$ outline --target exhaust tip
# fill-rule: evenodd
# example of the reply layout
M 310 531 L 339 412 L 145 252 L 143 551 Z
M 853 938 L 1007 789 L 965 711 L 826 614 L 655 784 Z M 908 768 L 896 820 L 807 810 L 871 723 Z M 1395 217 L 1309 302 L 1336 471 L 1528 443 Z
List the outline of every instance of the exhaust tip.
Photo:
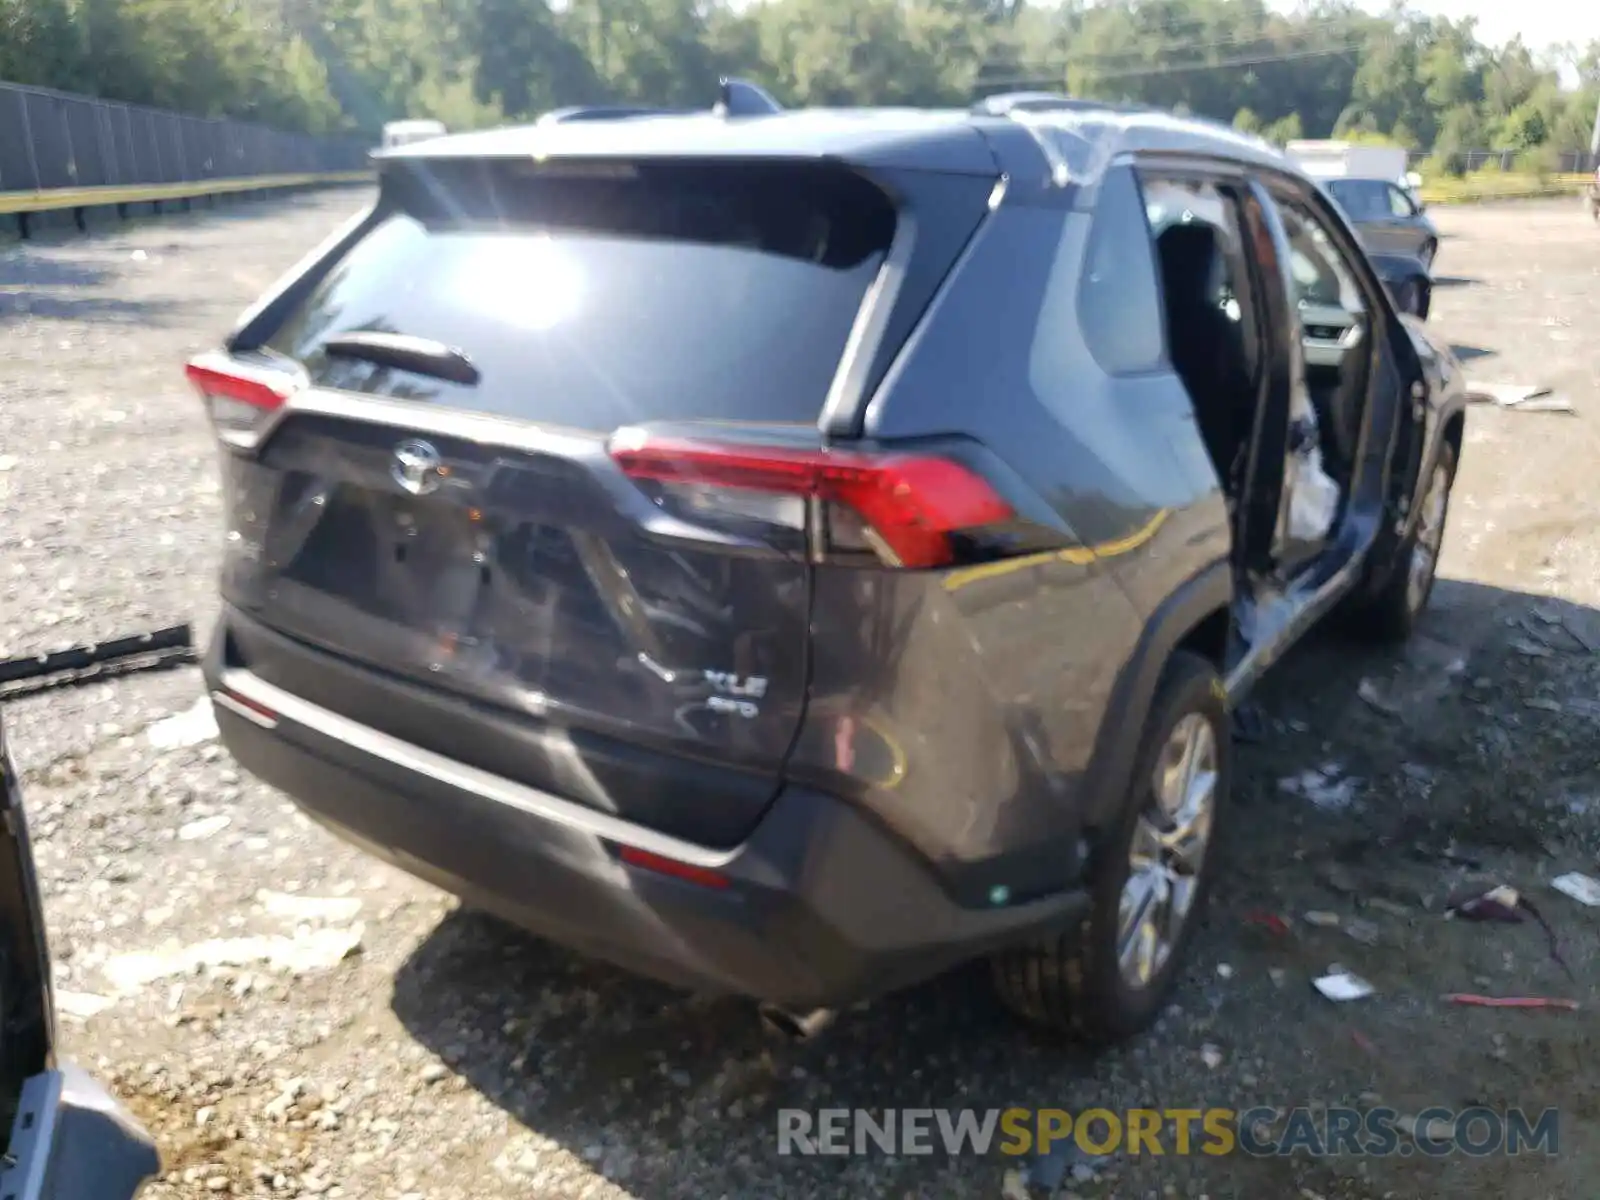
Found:
M 790 1041 L 802 1042 L 811 1040 L 823 1032 L 833 1021 L 837 1015 L 836 1010 L 823 1008 L 795 1012 L 773 1004 L 760 1004 L 758 1011 L 763 1025 L 770 1031 Z

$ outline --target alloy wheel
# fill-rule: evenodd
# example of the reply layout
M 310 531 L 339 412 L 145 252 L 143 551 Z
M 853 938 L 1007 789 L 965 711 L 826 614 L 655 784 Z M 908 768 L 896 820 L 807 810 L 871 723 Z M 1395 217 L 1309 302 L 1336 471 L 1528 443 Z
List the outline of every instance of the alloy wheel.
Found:
M 1129 874 L 1120 895 L 1116 957 L 1124 981 L 1137 988 L 1147 987 L 1169 961 L 1194 910 L 1214 819 L 1220 775 L 1217 736 L 1213 723 L 1204 715 L 1190 712 L 1176 724 L 1157 759 L 1151 783 L 1151 802 L 1138 818 L 1129 851 Z

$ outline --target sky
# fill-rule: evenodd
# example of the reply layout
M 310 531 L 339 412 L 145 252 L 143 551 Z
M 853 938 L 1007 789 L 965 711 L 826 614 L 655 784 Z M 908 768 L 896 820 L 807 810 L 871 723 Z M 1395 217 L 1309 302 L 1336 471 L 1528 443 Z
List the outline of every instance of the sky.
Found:
M 1575 42 L 1581 46 L 1592 40 L 1600 40 L 1600 4 L 1590 0 L 1411 0 L 1408 6 L 1425 14 L 1443 16 L 1457 20 L 1467 17 L 1477 17 L 1479 39 L 1489 45 L 1501 45 L 1520 34 L 1526 44 L 1538 51 L 1561 42 Z M 1368 1 L 1363 6 L 1381 12 L 1388 4 Z M 1274 1 L 1273 7 L 1288 10 L 1296 6 L 1291 2 Z

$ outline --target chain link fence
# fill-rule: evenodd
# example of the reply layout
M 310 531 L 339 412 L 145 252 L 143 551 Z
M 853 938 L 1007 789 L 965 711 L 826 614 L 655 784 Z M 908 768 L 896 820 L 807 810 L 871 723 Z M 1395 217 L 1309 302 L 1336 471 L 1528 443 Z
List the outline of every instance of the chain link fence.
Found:
M 0 193 L 100 186 L 118 187 L 185 183 L 227 178 L 354 171 L 364 169 L 371 146 L 363 139 L 292 134 L 229 119 L 203 118 L 32 87 L 0 83 Z
M 1523 152 L 1512 150 L 1498 150 L 1480 149 L 1463 152 L 1460 156 L 1460 163 L 1463 170 L 1469 172 L 1480 169 L 1487 165 L 1509 172 L 1515 170 L 1517 162 Z M 1585 151 L 1563 151 L 1556 156 L 1555 172 L 1559 174 L 1585 174 L 1593 172 L 1600 163 L 1600 157 Z M 1409 155 L 1410 164 L 1414 167 L 1429 157 L 1429 151 L 1412 151 Z

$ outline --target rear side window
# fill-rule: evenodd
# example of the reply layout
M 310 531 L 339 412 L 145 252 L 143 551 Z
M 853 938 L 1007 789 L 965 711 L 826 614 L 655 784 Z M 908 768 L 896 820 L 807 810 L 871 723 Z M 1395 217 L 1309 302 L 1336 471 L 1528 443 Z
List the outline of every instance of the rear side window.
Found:
M 895 230 L 894 210 L 883 193 L 853 173 L 815 166 L 602 163 L 553 165 L 510 160 L 393 164 L 383 189 L 388 215 L 336 265 L 267 344 L 302 363 L 320 385 L 601 432 L 634 422 L 701 419 L 815 424 L 851 331 Z M 478 383 L 467 385 L 323 352 L 330 337 L 371 331 L 430 339 L 464 352 L 478 370 Z
M 1112 374 L 1130 374 L 1158 368 L 1164 360 L 1162 312 L 1151 239 L 1138 180 L 1130 168 L 1118 167 L 1109 172 L 1099 188 L 1079 289 L 1079 318 L 1085 341 L 1101 368 Z

